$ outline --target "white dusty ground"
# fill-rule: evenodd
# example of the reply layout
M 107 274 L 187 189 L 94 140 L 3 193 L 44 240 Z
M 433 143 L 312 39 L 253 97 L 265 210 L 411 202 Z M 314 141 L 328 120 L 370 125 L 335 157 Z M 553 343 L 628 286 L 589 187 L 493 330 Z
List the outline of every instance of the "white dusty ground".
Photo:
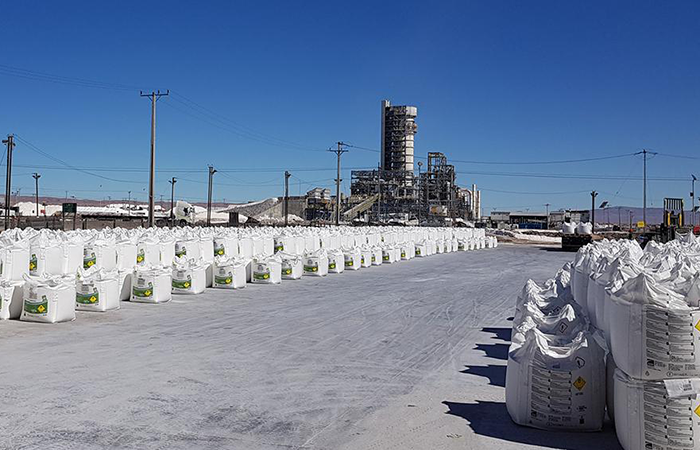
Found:
M 56 325 L 0 322 L 0 346 L 3 399 L 0 408 L 0 448 L 43 449 L 296 449 L 525 449 L 542 448 L 619 450 L 614 433 L 567 434 L 538 431 L 515 426 L 508 417 L 504 403 L 505 361 L 514 297 L 528 277 L 543 281 L 574 255 L 530 246 L 502 246 L 494 250 L 454 253 L 326 277 L 284 282 L 277 286 L 251 286 L 236 292 L 211 290 L 198 297 L 180 296 L 167 305 L 124 304 L 121 311 L 109 313 L 80 313 L 76 322 Z

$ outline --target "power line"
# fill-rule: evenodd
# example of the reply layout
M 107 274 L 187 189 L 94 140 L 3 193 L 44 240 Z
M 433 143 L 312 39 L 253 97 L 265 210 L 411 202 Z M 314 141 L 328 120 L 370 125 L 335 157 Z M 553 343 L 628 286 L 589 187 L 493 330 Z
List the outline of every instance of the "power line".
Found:
M 0 64 L 0 74 L 3 75 L 32 80 L 37 81 L 42 81 L 79 87 L 126 91 L 140 90 L 140 88 L 135 86 L 117 83 L 109 83 L 80 78 L 60 76 L 47 73 L 29 70 Z
M 117 179 L 100 175 L 90 171 L 81 169 L 70 164 L 44 151 L 35 145 L 23 138 L 18 135 L 15 135 L 15 138 L 35 152 L 64 166 L 69 169 L 83 173 L 92 176 L 110 181 L 116 182 L 136 184 L 137 182 L 130 180 L 125 180 Z

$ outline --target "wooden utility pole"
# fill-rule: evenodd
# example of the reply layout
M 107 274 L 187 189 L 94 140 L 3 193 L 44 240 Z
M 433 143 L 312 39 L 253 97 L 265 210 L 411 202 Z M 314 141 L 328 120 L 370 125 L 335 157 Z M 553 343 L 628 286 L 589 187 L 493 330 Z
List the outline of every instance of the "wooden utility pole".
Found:
M 152 228 L 155 224 L 155 201 L 154 197 L 155 185 L 155 150 L 156 128 L 156 102 L 160 97 L 169 95 L 169 89 L 166 93 L 162 93 L 159 91 L 148 94 L 140 92 L 140 96 L 150 98 L 152 104 L 151 107 L 151 135 L 150 158 L 149 198 L 149 207 L 148 226 Z
M 337 149 L 329 149 L 329 151 L 337 155 L 337 167 L 336 188 L 336 205 L 335 224 L 339 226 L 340 216 L 340 204 L 341 200 L 340 197 L 341 169 L 340 160 L 342 154 L 349 151 L 342 148 L 347 145 L 342 142 L 337 142 Z
M 42 176 L 38 173 L 33 173 L 32 177 L 35 179 L 35 187 L 36 207 L 36 217 L 39 217 L 39 178 Z
M 284 222 L 285 226 L 288 226 L 288 215 L 289 193 L 289 186 L 288 182 L 289 178 L 292 175 L 287 171 L 286 170 L 284 174 L 285 178 L 285 186 L 284 209 Z
M 211 217 L 212 201 L 212 197 L 213 175 L 217 172 L 213 166 L 209 166 L 208 196 L 207 205 L 207 226 L 211 226 Z
M 6 144 L 7 148 L 6 153 L 7 153 L 6 172 L 6 183 L 5 206 L 5 230 L 9 229 L 10 225 L 11 192 L 11 179 L 12 157 L 13 149 L 16 144 L 14 142 L 14 135 L 8 135 L 7 139 L 3 140 L 2 143 Z

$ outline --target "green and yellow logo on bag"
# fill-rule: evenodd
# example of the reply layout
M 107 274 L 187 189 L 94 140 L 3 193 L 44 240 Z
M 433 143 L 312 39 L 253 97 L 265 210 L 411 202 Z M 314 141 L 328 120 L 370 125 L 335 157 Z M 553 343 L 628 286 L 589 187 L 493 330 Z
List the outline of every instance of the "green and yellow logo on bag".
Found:
M 25 298 L 24 305 L 24 312 L 31 314 L 43 314 L 47 312 L 48 308 L 48 299 L 43 295 L 41 301 L 31 301 Z
M 416 255 L 419 256 L 421 255 L 421 251 L 420 249 L 416 249 Z
M 216 284 L 227 285 L 232 283 L 232 278 L 230 277 L 225 276 L 223 277 L 219 276 L 215 276 L 215 282 Z
M 373 255 L 371 258 L 371 262 L 373 263 L 376 262 L 376 256 Z
M 190 280 L 179 280 L 173 279 L 172 282 L 172 287 L 178 289 L 188 289 L 192 286 Z
M 99 297 L 99 296 L 98 292 L 94 292 L 92 293 L 85 293 L 87 294 L 76 293 L 76 302 L 82 304 L 89 304 L 93 305 L 97 303 L 98 303 Z
M 352 267 L 354 263 L 352 259 L 348 260 L 345 261 L 345 266 L 348 267 Z
M 335 261 L 331 261 L 330 263 L 329 261 L 329 269 L 331 270 L 336 269 L 336 265 Z
M 186 247 L 184 246 L 180 246 L 179 250 L 177 250 L 175 254 L 177 257 L 181 257 L 186 256 L 187 252 Z
M 30 259 L 29 268 L 30 271 L 36 271 L 37 267 L 37 258 L 36 254 L 32 254 Z
M 390 260 L 389 254 L 385 254 L 384 256 L 383 254 L 383 260 L 385 261 L 389 261 L 389 258 Z
M 318 270 L 318 266 L 316 265 L 304 265 L 304 271 L 307 272 L 317 272 Z
M 147 298 L 151 297 L 152 293 L 152 289 L 151 287 L 147 288 L 142 288 L 134 287 L 133 290 L 133 296 L 143 298 Z
M 142 249 L 138 252 L 136 260 L 137 264 L 140 264 L 144 262 L 145 260 L 145 253 L 143 249 Z
M 292 274 L 292 270 L 291 267 L 290 267 L 283 269 L 283 274 L 287 275 L 291 275 Z
M 215 255 L 222 256 L 225 254 L 225 248 L 224 246 L 220 246 L 216 248 L 215 249 Z

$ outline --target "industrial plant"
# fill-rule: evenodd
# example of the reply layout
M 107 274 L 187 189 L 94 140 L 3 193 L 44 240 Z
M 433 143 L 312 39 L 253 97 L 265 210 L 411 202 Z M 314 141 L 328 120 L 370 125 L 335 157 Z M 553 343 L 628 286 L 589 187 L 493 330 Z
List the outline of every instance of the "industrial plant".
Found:
M 415 137 L 418 127 L 416 121 L 418 110 L 416 106 L 392 106 L 388 100 L 382 100 L 381 105 L 381 154 L 378 168 L 373 170 L 355 170 L 351 172 L 351 192 L 344 220 L 360 220 L 371 223 L 406 222 L 440 224 L 459 220 L 479 221 L 481 217 L 480 194 L 475 184 L 471 189 L 461 188 L 457 185 L 455 167 L 448 163 L 447 155 L 437 152 L 427 152 L 427 158 L 418 158 L 415 153 Z

